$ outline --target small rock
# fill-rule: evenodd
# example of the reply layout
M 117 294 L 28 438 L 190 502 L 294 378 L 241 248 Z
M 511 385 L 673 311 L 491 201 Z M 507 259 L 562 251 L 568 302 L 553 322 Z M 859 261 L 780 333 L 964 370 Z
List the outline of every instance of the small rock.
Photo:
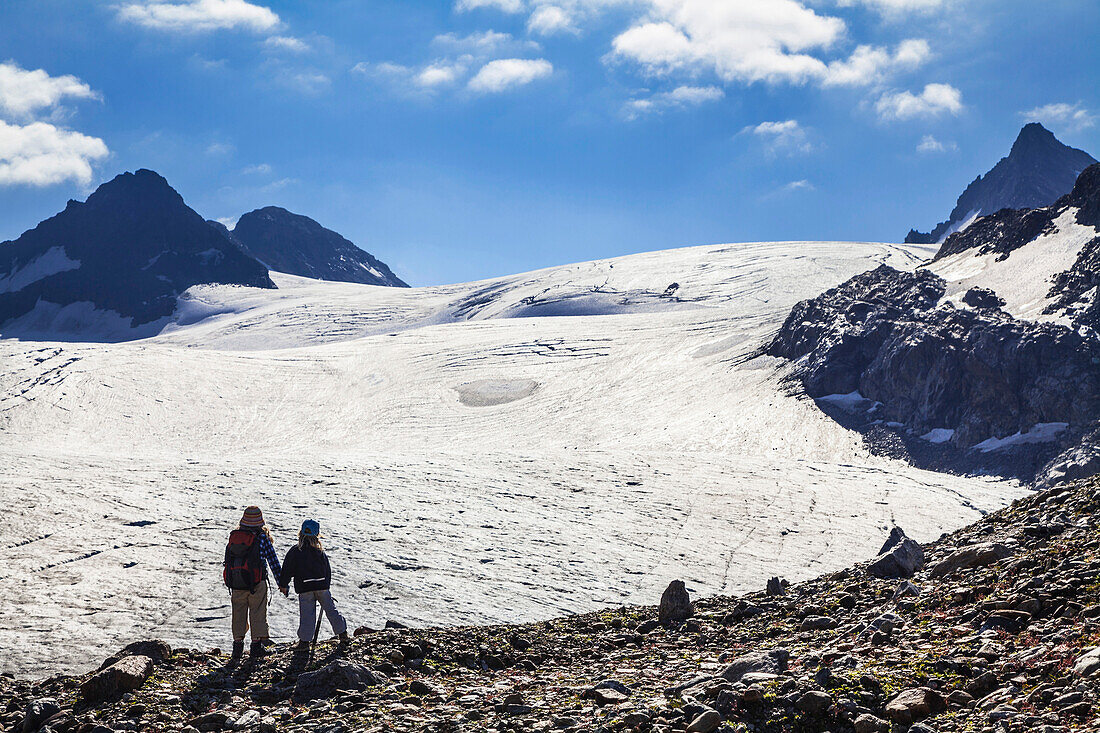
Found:
M 245 730 L 252 727 L 258 726 L 261 720 L 261 716 L 259 712 L 255 710 L 248 710 L 231 723 L 231 728 L 235 730 Z
M 767 651 L 755 652 L 736 658 L 720 675 L 729 682 L 736 682 L 749 673 L 758 673 L 777 674 L 785 672 L 790 655 L 786 649 L 775 649 Z
M 722 715 L 713 709 L 708 709 L 703 712 L 693 719 L 687 727 L 687 733 L 710 733 L 718 728 L 722 721 Z
M 668 624 L 685 620 L 691 617 L 694 613 L 689 594 L 683 581 L 677 580 L 671 582 L 663 594 L 660 603 L 658 611 L 658 619 L 661 624 Z
M 886 733 L 891 728 L 890 723 L 871 714 L 861 714 L 855 720 L 853 725 L 856 733 Z
M 1091 677 L 1100 671 L 1100 647 L 1097 647 L 1080 656 L 1075 660 L 1073 670 L 1074 674 L 1085 677 Z
M 885 711 L 890 718 L 899 724 L 906 725 L 923 719 L 935 712 L 939 712 L 946 709 L 946 704 L 942 696 L 932 689 L 925 687 L 905 689 L 887 703 Z
M 807 616 L 802 622 L 800 626 L 800 631 L 827 630 L 835 628 L 838 624 L 833 618 L 826 616 Z
M 801 695 L 796 702 L 798 709 L 810 715 L 819 715 L 829 708 L 832 704 L 832 700 L 831 696 L 824 692 L 815 690 L 810 690 Z

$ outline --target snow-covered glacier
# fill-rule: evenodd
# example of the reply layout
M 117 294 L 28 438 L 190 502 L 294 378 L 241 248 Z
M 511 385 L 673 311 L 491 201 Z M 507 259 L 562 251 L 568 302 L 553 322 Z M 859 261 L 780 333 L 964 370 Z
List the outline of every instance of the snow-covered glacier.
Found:
M 845 430 L 783 381 L 791 365 L 757 353 L 797 302 L 883 263 L 910 270 L 933 254 L 933 248 L 870 243 L 796 242 L 693 247 L 570 265 L 469 284 L 408 289 L 321 282 L 272 273 L 277 290 L 229 286 L 191 288 L 159 336 L 121 343 L 0 339 L 0 489 L 6 509 L 0 531 L 0 669 L 37 675 L 86 668 L 126 642 L 151 635 L 191 647 L 229 644 L 228 599 L 219 575 L 225 536 L 246 504 L 260 504 L 283 553 L 304 517 L 319 519 L 334 566 L 334 593 L 353 625 L 465 623 L 535 619 L 622 603 L 653 603 L 671 579 L 682 578 L 696 595 L 761 588 L 768 577 L 807 578 L 875 554 L 893 523 L 920 540 L 931 539 L 1021 495 L 1017 483 L 930 473 L 868 452 L 859 434 Z M 288 640 L 296 622 L 295 607 L 276 596 L 270 612 L 275 636 Z

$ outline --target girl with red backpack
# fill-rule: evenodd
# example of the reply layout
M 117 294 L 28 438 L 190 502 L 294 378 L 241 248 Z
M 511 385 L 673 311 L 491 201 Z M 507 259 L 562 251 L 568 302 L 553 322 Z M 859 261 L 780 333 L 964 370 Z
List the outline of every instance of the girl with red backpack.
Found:
M 233 659 L 237 660 L 242 656 L 245 633 L 251 629 L 251 641 L 250 654 L 255 657 L 262 655 L 265 647 L 271 644 L 267 619 L 268 591 L 267 575 L 269 567 L 274 578 L 280 578 L 281 567 L 273 546 L 271 536 L 258 506 L 249 506 L 245 510 L 238 528 L 231 532 L 225 554 L 223 578 L 231 594 L 233 647 Z

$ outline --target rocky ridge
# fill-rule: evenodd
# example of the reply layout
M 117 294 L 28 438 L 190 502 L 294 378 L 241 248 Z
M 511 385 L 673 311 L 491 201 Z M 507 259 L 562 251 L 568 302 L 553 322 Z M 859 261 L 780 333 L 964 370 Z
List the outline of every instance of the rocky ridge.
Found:
M 1094 479 L 1033 494 L 966 528 L 919 547 L 899 531 L 892 532 L 877 559 L 794 586 L 776 579 L 760 594 L 686 601 L 686 589 L 674 582 L 659 607 L 627 607 L 520 626 L 359 630 L 349 644 L 323 641 L 314 660 L 281 644 L 262 657 L 235 665 L 219 650 L 172 649 L 161 642 L 139 642 L 106 660 L 100 670 L 78 677 L 57 677 L 36 682 L 0 677 L 0 723 L 6 730 L 100 733 L 119 731 L 523 731 L 695 733 L 761 731 L 1053 733 L 1098 729 L 1100 693 L 1100 480 Z
M 1100 235 L 1089 235 L 1089 226 L 1100 232 L 1100 165 L 1093 165 L 1081 174 L 1072 191 L 1050 207 L 1023 211 L 1002 210 L 949 237 L 929 266 L 905 273 L 886 266 L 859 275 L 820 296 L 797 304 L 765 352 L 794 362 L 793 378 L 835 419 L 863 433 L 870 447 L 930 469 L 960 472 L 993 472 L 1047 485 L 1100 472 L 1100 271 Z M 1024 319 L 1008 313 L 1002 293 L 974 286 L 957 298 L 947 297 L 950 283 L 932 270 L 948 256 L 971 269 L 1016 262 L 1017 251 L 1027 246 L 1034 262 L 1047 237 L 1060 234 L 1056 222 L 1069 218 L 1086 233 L 1076 256 L 1051 277 L 1041 319 Z

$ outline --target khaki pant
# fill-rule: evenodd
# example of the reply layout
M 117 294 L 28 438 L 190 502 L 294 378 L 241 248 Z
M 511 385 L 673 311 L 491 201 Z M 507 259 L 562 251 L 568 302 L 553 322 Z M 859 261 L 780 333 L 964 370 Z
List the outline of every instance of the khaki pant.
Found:
M 231 591 L 232 621 L 232 632 L 234 641 L 243 641 L 246 633 L 251 625 L 251 638 L 253 642 L 269 639 L 269 629 L 267 619 L 268 586 L 265 579 L 252 591 L 235 589 Z

